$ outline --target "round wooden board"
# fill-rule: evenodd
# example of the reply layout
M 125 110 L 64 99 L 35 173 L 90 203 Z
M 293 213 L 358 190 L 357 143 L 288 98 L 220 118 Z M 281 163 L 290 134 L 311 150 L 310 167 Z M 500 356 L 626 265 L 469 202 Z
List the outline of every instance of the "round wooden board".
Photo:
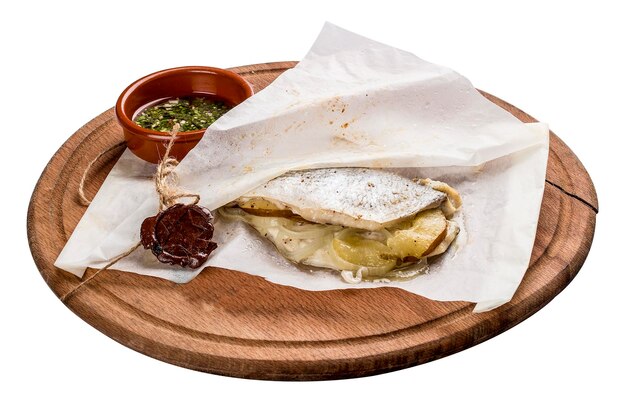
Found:
M 539 310 L 567 286 L 581 268 L 592 242 L 598 205 L 594 187 L 585 169 L 573 153 L 556 135 L 552 134 L 546 183 L 536 240 L 529 269 L 512 301 L 490 312 L 472 314 L 473 304 L 462 302 L 437 302 L 394 288 L 310 292 L 269 283 L 261 278 L 223 269 L 207 269 L 187 285 L 178 285 L 164 280 L 111 270 L 101 273 L 67 300 L 66 305 L 81 318 L 111 338 L 146 355 L 187 368 L 224 375 L 261 379 L 294 380 L 334 379 L 370 375 L 399 369 L 438 359 L 480 343 L 510 328 Z M 80 283 L 78 278 L 52 265 L 86 209 L 76 198 L 77 185 L 86 165 L 101 152 L 123 139 L 112 108 L 92 120 L 72 136 L 49 161 L 33 193 L 28 213 L 28 236 L 33 257 L 43 277 L 57 296 L 61 297 Z M 233 68 L 259 91 L 295 63 L 282 62 Z M 109 152 L 94 169 L 87 190 L 87 196 L 93 196 L 122 152 Z M 487 98 L 525 122 L 535 121 L 532 117 L 500 99 L 485 93 Z M 88 270 L 86 278 L 95 271 Z

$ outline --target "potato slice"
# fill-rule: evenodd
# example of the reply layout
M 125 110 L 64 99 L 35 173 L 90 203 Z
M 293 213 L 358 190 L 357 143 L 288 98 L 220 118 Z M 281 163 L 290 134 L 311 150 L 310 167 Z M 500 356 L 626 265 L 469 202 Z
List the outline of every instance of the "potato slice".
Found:
M 440 242 L 434 250 L 425 255 L 427 257 L 438 255 L 444 253 L 457 236 L 460 230 L 460 228 L 456 222 L 452 221 L 447 221 L 447 226 L 444 239 Z
M 396 264 L 396 259 L 386 245 L 378 241 L 365 238 L 356 233 L 346 230 L 345 232 L 341 232 L 332 240 L 332 247 L 334 251 L 340 259 L 354 266 L 347 268 L 356 270 L 362 267 L 379 271 L 387 271 L 392 269 Z
M 243 202 L 238 203 L 238 206 L 245 211 L 251 214 L 259 216 L 274 217 L 288 217 L 294 214 L 288 209 L 280 207 L 269 201 L 262 198 L 253 198 Z
M 402 259 L 409 258 L 414 258 L 418 259 L 427 255 L 437 247 L 446 236 L 447 224 L 446 218 L 443 212 L 439 209 L 430 209 L 417 214 L 413 221 L 410 229 L 397 230 L 393 234 L 387 241 L 387 246 L 392 250 L 393 254 Z

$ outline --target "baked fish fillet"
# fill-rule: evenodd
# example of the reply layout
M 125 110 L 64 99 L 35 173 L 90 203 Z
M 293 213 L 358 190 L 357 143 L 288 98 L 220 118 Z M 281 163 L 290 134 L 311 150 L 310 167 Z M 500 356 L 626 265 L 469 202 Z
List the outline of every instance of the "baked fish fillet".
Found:
M 414 216 L 423 210 L 438 207 L 447 199 L 447 195 L 418 180 L 412 180 L 387 171 L 367 168 L 329 168 L 288 172 L 249 192 L 234 202 L 238 206 L 245 208 L 275 211 L 290 211 L 309 221 L 316 223 L 337 225 L 375 231 L 392 226 Z

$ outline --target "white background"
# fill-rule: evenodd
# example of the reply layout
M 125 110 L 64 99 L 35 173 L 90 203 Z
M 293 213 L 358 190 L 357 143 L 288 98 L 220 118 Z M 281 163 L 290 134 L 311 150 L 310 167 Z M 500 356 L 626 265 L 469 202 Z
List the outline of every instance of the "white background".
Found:
M 625 14 L 610 2 L 515 2 L 412 2 L 412 8 L 395 1 L 360 2 L 160 1 L 113 2 L 23 1 L 3 5 L 0 33 L 1 134 L 4 145 L 1 242 L 3 263 L 1 275 L 0 405 L 163 405 L 322 405 L 352 400 L 359 405 L 395 405 L 405 402 L 418 405 L 544 405 L 577 401 L 599 405 L 625 405 L 623 387 L 626 339 L 622 329 L 626 282 L 623 257 L 623 208 L 626 70 L 624 56 Z M 48 288 L 35 267 L 28 248 L 25 225 L 28 201 L 41 171 L 59 146 L 83 124 L 113 105 L 126 84 L 155 70 L 184 65 L 238 66 L 253 63 L 301 59 L 326 20 L 368 37 L 412 52 L 425 59 L 451 67 L 471 79 L 476 87 L 497 95 L 545 122 L 575 151 L 591 175 L 599 195 L 600 207 L 594 244 L 585 265 L 571 285 L 542 310 L 513 329 L 471 349 L 425 365 L 373 377 L 339 381 L 307 383 L 262 382 L 209 375 L 169 365 L 134 352 L 96 331 L 68 310 Z

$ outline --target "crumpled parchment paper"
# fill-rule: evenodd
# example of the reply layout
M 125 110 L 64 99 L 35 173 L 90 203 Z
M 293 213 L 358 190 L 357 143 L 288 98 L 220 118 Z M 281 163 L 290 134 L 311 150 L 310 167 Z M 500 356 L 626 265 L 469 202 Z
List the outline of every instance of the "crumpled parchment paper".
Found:
M 460 192 L 464 202 L 460 218 L 464 229 L 448 252 L 431 263 L 429 273 L 407 282 L 346 284 L 336 272 L 304 270 L 283 259 L 271 244 L 244 225 L 217 219 L 215 239 L 219 246 L 205 264 L 262 276 L 273 282 L 309 290 L 319 290 L 394 286 L 436 300 L 463 300 L 477 303 L 475 311 L 489 310 L 509 301 L 527 269 L 534 241 L 544 185 L 548 153 L 548 128 L 544 123 L 525 124 L 481 96 L 466 78 L 447 68 L 424 61 L 409 53 L 362 37 L 327 23 L 308 54 L 297 66 L 278 77 L 274 82 L 226 114 L 209 128 L 201 141 L 177 167 L 181 188 L 201 195 L 201 204 L 214 210 L 288 170 L 322 167 L 377 167 L 411 176 L 446 181 Z M 139 227 L 144 218 L 157 213 L 158 201 L 152 178 L 156 166 L 143 162 L 126 150 L 108 176 L 54 265 L 82 277 L 86 267 L 98 268 L 139 241 Z M 199 273 L 158 263 L 149 251 L 139 249 L 114 265 L 115 269 L 164 278 L 180 283 L 188 282 Z

